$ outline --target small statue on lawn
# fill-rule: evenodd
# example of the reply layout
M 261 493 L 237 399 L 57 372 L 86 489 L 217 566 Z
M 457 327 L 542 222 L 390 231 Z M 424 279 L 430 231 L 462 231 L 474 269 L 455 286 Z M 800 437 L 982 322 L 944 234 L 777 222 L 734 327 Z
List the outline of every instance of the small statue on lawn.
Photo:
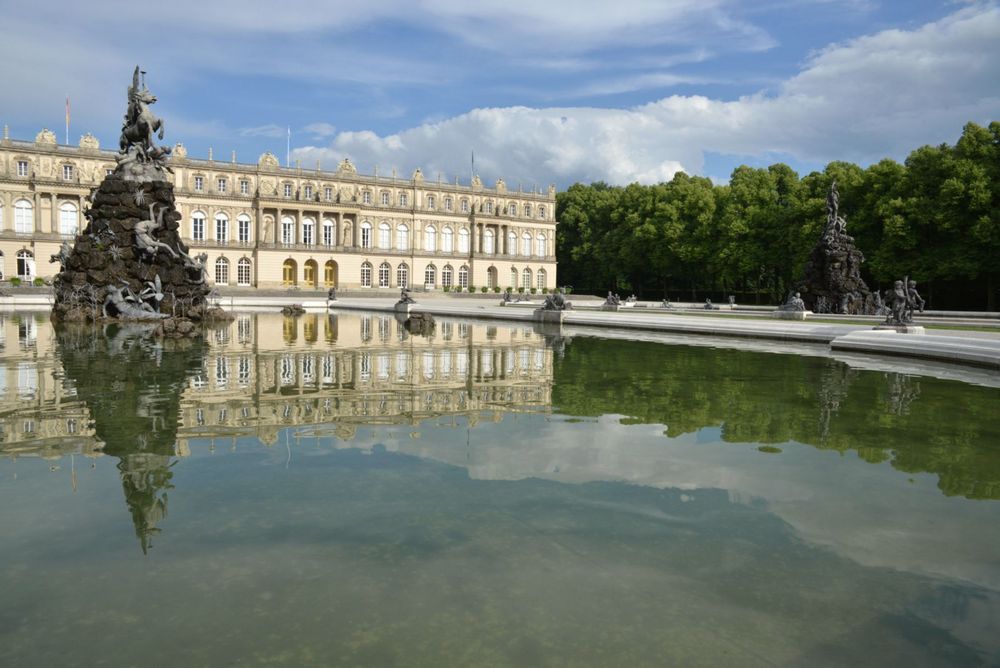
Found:
M 788 298 L 784 304 L 779 307 L 779 310 L 784 311 L 805 311 L 806 307 L 804 302 L 801 297 L 799 292 L 795 291 L 790 293 Z

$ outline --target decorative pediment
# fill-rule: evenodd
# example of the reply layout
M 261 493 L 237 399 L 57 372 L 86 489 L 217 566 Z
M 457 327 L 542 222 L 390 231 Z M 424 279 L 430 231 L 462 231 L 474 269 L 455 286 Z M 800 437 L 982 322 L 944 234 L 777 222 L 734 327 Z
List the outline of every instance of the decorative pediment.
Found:
M 43 128 L 36 136 L 35 141 L 36 144 L 49 145 L 56 145 L 57 142 L 56 134 L 47 128 Z
M 269 151 L 262 153 L 258 160 L 258 166 L 268 169 L 277 169 L 280 165 L 277 157 L 272 152 Z

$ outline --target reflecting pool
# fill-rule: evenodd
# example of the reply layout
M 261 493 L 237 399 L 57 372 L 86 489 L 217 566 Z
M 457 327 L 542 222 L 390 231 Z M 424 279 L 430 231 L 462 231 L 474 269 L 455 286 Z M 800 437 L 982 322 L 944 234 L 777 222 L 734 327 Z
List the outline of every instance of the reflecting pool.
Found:
M 155 341 L 140 326 L 54 330 L 43 315 L 5 314 L 0 326 L 0 665 L 598 665 L 993 665 L 1000 662 L 1000 388 L 894 370 L 859 368 L 816 349 L 800 355 L 554 333 L 499 323 L 440 320 L 432 337 L 414 336 L 388 315 L 244 315 L 198 341 Z

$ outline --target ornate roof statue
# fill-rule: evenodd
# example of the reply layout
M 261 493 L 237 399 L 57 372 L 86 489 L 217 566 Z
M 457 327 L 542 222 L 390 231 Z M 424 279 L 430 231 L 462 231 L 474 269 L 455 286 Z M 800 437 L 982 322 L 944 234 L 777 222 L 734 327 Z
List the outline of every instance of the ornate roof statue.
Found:
M 125 168 L 125 179 L 130 180 L 166 180 L 163 171 L 170 171 L 165 163 L 171 152 L 171 148 L 157 146 L 154 141 L 154 133 L 161 141 L 164 136 L 164 122 L 152 113 L 149 106 L 158 100 L 145 85 L 143 71 L 136 65 L 131 84 L 128 89 L 128 103 L 120 138 L 119 165 Z

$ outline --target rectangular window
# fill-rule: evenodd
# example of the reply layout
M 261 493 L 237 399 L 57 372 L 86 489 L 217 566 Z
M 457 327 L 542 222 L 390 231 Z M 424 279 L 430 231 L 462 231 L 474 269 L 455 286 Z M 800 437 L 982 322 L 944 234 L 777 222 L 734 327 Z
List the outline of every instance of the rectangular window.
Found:
M 313 196 L 313 187 L 309 185 L 304 187 L 304 198 L 307 200 L 312 200 Z
M 223 244 L 228 241 L 228 220 L 220 217 L 221 218 L 216 218 L 216 241 Z
M 204 178 L 200 176 L 194 176 L 194 189 L 197 193 L 203 191 L 204 185 Z
M 17 176 L 22 177 L 27 177 L 29 174 L 29 165 L 28 161 L 23 160 L 19 160 L 17 163 Z
M 283 191 L 285 199 L 286 198 L 291 198 L 292 196 L 292 186 L 293 185 L 285 183 L 283 187 Z
M 331 187 L 326 187 L 324 190 L 324 200 L 327 201 L 332 201 L 333 197 L 333 192 Z
M 399 198 L 399 206 L 403 207 L 408 206 L 408 194 L 406 193 L 400 193 Z
M 282 222 L 282 227 L 281 242 L 284 244 L 293 244 L 295 237 L 295 227 L 294 222 L 289 219 Z
M 372 267 L 368 264 L 363 264 L 361 270 L 361 283 L 362 287 L 366 287 L 370 288 L 372 283 Z
M 238 241 L 241 243 L 250 243 L 250 220 L 246 218 L 242 218 L 238 220 Z
M 453 208 L 453 203 L 452 199 L 449 197 L 444 199 L 445 206 L 445 210 L 450 212 Z
M 217 191 L 222 194 L 226 193 L 227 189 L 227 180 L 223 178 L 219 178 L 217 181 Z
M 249 262 L 241 262 L 237 265 L 237 281 L 239 286 L 249 286 L 251 282 L 251 266 Z
M 302 227 L 302 243 L 306 245 L 313 245 L 314 241 L 314 224 L 306 222 Z
M 371 193 L 368 191 L 366 191 L 362 193 L 362 200 L 363 204 L 370 205 L 371 203 Z
M 73 180 L 74 173 L 74 169 L 72 165 L 63 165 L 63 180 L 69 181 Z
M 204 241 L 205 235 L 205 219 L 200 217 L 194 217 L 192 220 L 192 240 L 197 241 Z
M 328 222 L 324 222 L 323 229 L 323 245 L 328 246 L 334 246 L 334 225 Z
M 381 195 L 381 204 L 384 206 L 388 206 L 390 201 L 390 197 L 388 192 L 382 192 Z
M 469 211 L 469 205 L 468 200 L 463 199 L 462 201 L 461 199 L 461 212 L 464 213 L 468 213 Z
M 250 191 L 250 185 L 249 181 L 245 180 L 240 180 L 240 195 L 249 195 Z
M 426 199 L 426 205 L 428 210 L 435 210 L 435 197 L 432 195 L 428 195 Z

